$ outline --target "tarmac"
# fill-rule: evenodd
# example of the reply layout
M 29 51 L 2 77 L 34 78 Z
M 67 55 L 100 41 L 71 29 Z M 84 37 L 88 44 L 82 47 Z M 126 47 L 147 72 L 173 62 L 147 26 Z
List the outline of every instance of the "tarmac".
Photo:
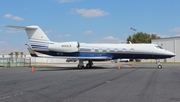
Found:
M 93 68 L 83 69 L 77 69 L 76 66 L 78 65 L 70 63 L 72 64 L 64 64 L 57 67 L 43 68 L 34 68 L 34 72 L 32 73 L 30 68 L 12 68 L 0 69 L 0 102 L 180 102 L 180 65 L 176 64 L 177 65 L 169 64 L 163 64 L 163 69 L 158 69 L 156 64 L 136 64 L 132 69 L 130 64 L 126 63 L 121 64 L 119 71 L 117 65 L 119 64 L 111 63 L 102 63 L 95 64 Z

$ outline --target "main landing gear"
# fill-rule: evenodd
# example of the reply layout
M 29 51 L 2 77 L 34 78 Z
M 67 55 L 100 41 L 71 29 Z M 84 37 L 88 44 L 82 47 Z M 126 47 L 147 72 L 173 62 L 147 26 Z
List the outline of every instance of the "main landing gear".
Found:
M 83 60 L 84 61 L 83 59 L 79 59 L 79 63 L 77 67 L 81 69 L 84 68 Z M 88 60 L 88 63 L 86 64 L 86 68 L 91 68 L 93 64 L 92 60 Z

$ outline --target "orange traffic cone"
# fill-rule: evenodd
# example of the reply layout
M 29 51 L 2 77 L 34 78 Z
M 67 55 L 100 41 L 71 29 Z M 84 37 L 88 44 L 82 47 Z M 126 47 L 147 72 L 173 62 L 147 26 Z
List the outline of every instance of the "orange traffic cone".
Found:
M 134 64 L 132 62 L 132 68 L 134 68 Z
M 35 72 L 34 67 L 32 67 L 31 70 L 32 73 Z
M 119 64 L 118 66 L 118 70 L 120 70 L 121 69 Z

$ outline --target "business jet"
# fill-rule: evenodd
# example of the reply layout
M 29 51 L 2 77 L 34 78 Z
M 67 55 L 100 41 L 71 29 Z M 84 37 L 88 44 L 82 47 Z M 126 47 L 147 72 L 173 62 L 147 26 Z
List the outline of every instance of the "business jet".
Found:
M 5 27 L 24 29 L 26 32 L 30 42 L 30 47 L 28 44 L 28 49 L 32 57 L 45 57 L 40 54 L 44 54 L 49 56 L 48 57 L 58 58 L 62 58 L 66 59 L 71 58 L 78 59 L 79 61 L 78 66 L 76 67 L 81 68 L 85 67 L 83 62 L 86 60 L 87 62 L 86 67 L 90 68 L 93 64 L 93 61 L 101 61 L 117 59 L 155 59 L 159 60 L 158 63 L 158 68 L 161 70 L 162 66 L 159 59 L 161 59 L 170 58 L 175 56 L 175 54 L 162 48 L 162 47 L 155 44 L 113 44 L 105 43 L 103 44 L 99 43 L 95 44 L 91 43 L 87 44 L 88 43 L 70 42 L 54 42 L 49 40 L 49 39 L 39 26 L 11 26 L 9 25 Z

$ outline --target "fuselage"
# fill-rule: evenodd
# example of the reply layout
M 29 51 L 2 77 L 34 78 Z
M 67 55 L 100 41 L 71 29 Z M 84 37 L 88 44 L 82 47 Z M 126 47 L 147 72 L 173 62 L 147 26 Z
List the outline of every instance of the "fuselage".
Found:
M 46 44 L 40 45 L 36 43 L 37 44 L 36 46 L 33 42 L 31 45 L 34 51 L 38 52 L 52 56 L 67 57 L 69 56 L 77 58 L 75 57 L 81 57 L 85 59 L 88 58 L 98 58 L 103 60 L 104 57 L 106 57 L 110 59 L 127 58 L 138 59 L 160 59 L 169 58 L 175 56 L 175 54 L 160 47 L 155 44 L 105 44 L 94 44 L 88 43 L 90 44 L 85 43 L 71 42 L 65 42 L 61 43 L 57 42 L 46 42 Z
M 93 63 L 92 61 L 98 60 L 99 61 L 114 59 L 124 59 L 122 58 L 131 59 L 161 59 L 173 57 L 175 56 L 175 54 L 171 52 L 166 50 L 161 47 L 154 44 L 98 44 L 90 44 L 75 42 L 52 42 L 46 35 L 39 26 L 34 25 L 32 26 L 9 26 L 11 25 L 5 27 L 7 27 L 20 29 L 24 29 L 26 32 L 30 42 L 31 46 L 27 45 L 28 46 L 28 50 L 30 53 L 32 57 L 44 57 L 39 54 L 35 53 L 38 52 L 44 54 L 49 55 L 48 57 L 69 58 L 74 58 L 79 59 L 79 63 L 77 67 L 79 68 L 83 68 L 84 66 L 83 61 L 88 59 L 88 63 L 86 65 L 87 69 L 88 68 L 92 67 Z M 162 68 L 162 66 L 158 64 L 158 68 Z
M 102 56 L 102 54 L 106 54 L 108 56 L 112 56 L 113 59 L 122 58 L 133 58 L 150 59 L 156 59 L 169 58 L 173 56 L 175 56 L 175 54 L 171 52 L 166 50 L 161 47 L 154 44 L 81 44 L 80 51 L 82 53 L 86 53 L 87 51 L 87 55 L 90 51 L 92 54 L 90 55 L 95 54 L 97 56 Z

